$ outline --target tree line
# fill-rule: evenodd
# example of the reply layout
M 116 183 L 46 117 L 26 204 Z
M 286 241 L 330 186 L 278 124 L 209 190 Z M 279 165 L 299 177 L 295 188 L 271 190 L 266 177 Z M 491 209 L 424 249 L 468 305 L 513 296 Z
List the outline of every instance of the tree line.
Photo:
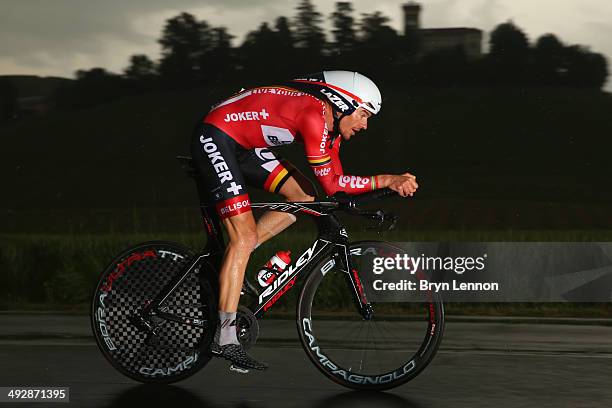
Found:
M 131 55 L 127 68 L 120 74 L 110 72 L 101 67 L 76 71 L 76 80 L 61 87 L 55 99 L 60 108 L 82 108 L 106 102 L 125 95 L 160 90 L 175 90 L 212 87 L 236 87 L 275 83 L 300 75 L 325 69 L 348 69 L 360 71 L 382 83 L 396 88 L 416 86 L 483 86 L 487 87 L 510 86 L 532 87 L 536 86 L 573 87 L 601 90 L 608 77 L 608 64 L 605 56 L 578 45 L 566 45 L 553 34 L 546 34 L 531 43 L 524 31 L 510 21 L 498 25 L 491 33 L 488 53 L 478 58 L 468 58 L 462 48 L 450 48 L 423 55 L 419 30 L 400 33 L 390 26 L 388 17 L 379 12 L 363 13 L 357 18 L 352 3 L 338 2 L 330 16 L 332 27 L 330 40 L 323 29 L 323 15 L 317 11 L 311 0 L 300 0 L 293 18 L 279 17 L 271 24 L 265 22 L 247 34 L 241 45 L 232 46 L 234 36 L 224 27 L 217 27 L 188 13 L 182 13 L 166 21 L 158 42 L 161 47 L 161 57 L 156 61 L 143 54 Z M 6 102 L 0 106 L 13 106 Z

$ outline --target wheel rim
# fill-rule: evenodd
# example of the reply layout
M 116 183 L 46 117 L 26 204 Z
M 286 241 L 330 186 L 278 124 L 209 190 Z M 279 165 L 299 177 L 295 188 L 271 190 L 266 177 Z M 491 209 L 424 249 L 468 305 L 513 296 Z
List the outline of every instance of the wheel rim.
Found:
M 404 382 L 415 376 L 429 362 L 439 342 L 439 334 L 442 328 L 440 304 L 427 301 L 416 303 L 381 302 L 372 304 L 372 320 L 366 320 L 359 314 L 353 303 L 352 289 L 346 283 L 346 273 L 336 268 L 323 268 L 315 270 L 309 278 L 309 291 L 300 301 L 300 332 L 305 347 L 315 365 L 335 381 L 357 388 L 383 388 L 391 384 Z M 390 247 L 383 243 L 369 243 L 375 245 Z M 359 264 L 353 255 L 353 264 Z M 321 265 L 326 265 L 328 261 L 323 261 Z
M 176 377 L 182 377 L 199 364 L 198 360 L 202 358 L 200 351 L 202 345 L 206 340 L 208 331 L 201 327 L 190 326 L 153 317 L 149 321 L 156 326 L 157 336 L 149 336 L 135 326 L 131 320 L 144 305 L 154 297 L 173 276 L 181 271 L 191 259 L 191 254 L 183 248 L 160 244 L 137 247 L 117 258 L 102 276 L 94 297 L 92 322 L 97 341 L 104 354 L 118 370 L 130 377 L 140 380 L 170 380 Z M 201 285 L 197 274 L 192 272 L 163 305 L 165 311 L 182 316 L 205 321 L 208 319 Z

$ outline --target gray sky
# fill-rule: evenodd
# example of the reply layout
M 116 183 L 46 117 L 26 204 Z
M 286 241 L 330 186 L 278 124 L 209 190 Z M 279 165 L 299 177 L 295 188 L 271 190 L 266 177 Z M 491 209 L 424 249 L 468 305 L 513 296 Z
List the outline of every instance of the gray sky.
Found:
M 273 22 L 280 15 L 293 17 L 298 0 L 171 0 L 0 0 L 0 74 L 32 74 L 44 76 L 73 76 L 75 69 L 103 67 L 116 72 L 122 71 L 131 55 L 144 53 L 155 59 L 159 56 L 158 39 L 165 20 L 183 11 L 189 12 L 215 26 L 226 26 L 235 37 L 234 45 L 240 44 L 245 33 L 254 29 L 263 21 Z M 565 44 L 586 44 L 594 51 L 602 53 L 612 62 L 612 0 L 423 0 L 422 27 L 442 27 L 465 26 L 479 28 L 488 32 L 496 25 L 511 19 L 526 32 L 532 42 L 544 33 L 555 33 Z M 393 27 L 400 30 L 402 24 L 401 5 L 405 1 L 381 0 L 357 0 L 353 2 L 356 14 L 378 10 L 391 18 Z M 327 18 L 333 9 L 335 1 L 314 0 L 316 7 Z M 612 91 L 612 81 L 608 81 L 607 89 Z

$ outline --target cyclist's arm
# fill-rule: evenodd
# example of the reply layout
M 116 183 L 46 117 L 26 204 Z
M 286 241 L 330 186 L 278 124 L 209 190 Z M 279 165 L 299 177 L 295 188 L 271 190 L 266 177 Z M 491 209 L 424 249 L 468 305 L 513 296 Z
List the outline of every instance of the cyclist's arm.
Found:
M 332 195 L 339 191 L 343 191 L 349 194 L 358 194 L 378 188 L 378 180 L 377 176 L 358 176 L 343 174 L 342 167 L 339 157 L 338 146 L 339 140 L 337 140 L 334 148 L 329 150 L 329 137 L 322 112 L 305 112 L 301 115 L 300 128 L 308 161 L 316 177 L 327 195 Z

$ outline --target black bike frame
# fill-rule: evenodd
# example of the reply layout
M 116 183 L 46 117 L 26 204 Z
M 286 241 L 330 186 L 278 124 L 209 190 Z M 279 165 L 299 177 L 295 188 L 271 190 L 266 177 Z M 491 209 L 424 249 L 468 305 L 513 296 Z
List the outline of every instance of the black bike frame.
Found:
M 252 203 L 251 207 L 265 210 L 307 215 L 313 219 L 318 229 L 318 235 L 314 243 L 279 275 L 273 282 L 260 293 L 255 290 L 256 299 L 250 307 L 254 315 L 259 319 L 289 290 L 293 287 L 303 271 L 310 273 L 313 269 L 311 265 L 315 265 L 328 255 L 333 259 L 321 268 L 323 273 L 335 266 L 346 274 L 347 282 L 353 290 L 355 305 L 364 317 L 368 318 L 369 306 L 357 274 L 353 272 L 349 251 L 348 234 L 333 212 L 340 205 L 336 202 L 272 202 L 270 203 Z M 218 275 L 226 246 L 223 238 L 219 219 L 212 206 L 200 206 L 208 240 L 204 249 L 180 274 L 176 275 L 142 311 L 143 315 L 150 314 L 189 325 L 202 326 L 203 322 L 165 312 L 159 308 L 191 273 L 202 273 L 202 269 L 214 271 L 214 276 L 207 276 L 218 288 Z
M 363 194 L 355 201 L 340 197 L 340 201 L 318 202 L 291 202 L 251 203 L 251 207 L 265 210 L 307 215 L 313 219 L 318 229 L 318 236 L 314 243 L 279 276 L 274 280 L 272 285 L 265 288 L 261 293 L 254 289 L 245 275 L 245 281 L 250 292 L 258 297 L 250 308 L 256 318 L 261 318 L 286 292 L 294 286 L 297 279 L 304 270 L 312 272 L 313 268 L 308 266 L 313 265 L 331 254 L 332 260 L 321 268 L 323 274 L 332 267 L 338 265 L 339 269 L 345 272 L 347 283 L 352 289 L 355 305 L 365 319 L 371 318 L 371 307 L 367 300 L 356 270 L 352 267 L 349 251 L 348 234 L 333 212 L 339 209 L 354 209 L 357 203 L 367 203 L 395 193 L 387 188 Z M 191 273 L 202 273 L 202 268 L 209 272 L 207 278 L 218 290 L 218 275 L 226 248 L 222 233 L 220 220 L 213 206 L 208 203 L 208 195 L 199 179 L 199 175 L 190 157 L 178 156 L 177 158 L 189 177 L 193 178 L 196 182 L 203 222 L 207 232 L 207 243 L 203 251 L 182 272 L 171 279 L 155 298 L 146 304 L 140 313 L 140 320 L 145 321 L 144 317 L 153 314 L 162 318 L 188 325 L 204 326 L 205 322 L 196 319 L 175 315 L 167 312 L 160 307 Z M 364 212 L 361 214 L 383 221 L 384 217 L 380 218 L 380 212 L 368 214 Z

